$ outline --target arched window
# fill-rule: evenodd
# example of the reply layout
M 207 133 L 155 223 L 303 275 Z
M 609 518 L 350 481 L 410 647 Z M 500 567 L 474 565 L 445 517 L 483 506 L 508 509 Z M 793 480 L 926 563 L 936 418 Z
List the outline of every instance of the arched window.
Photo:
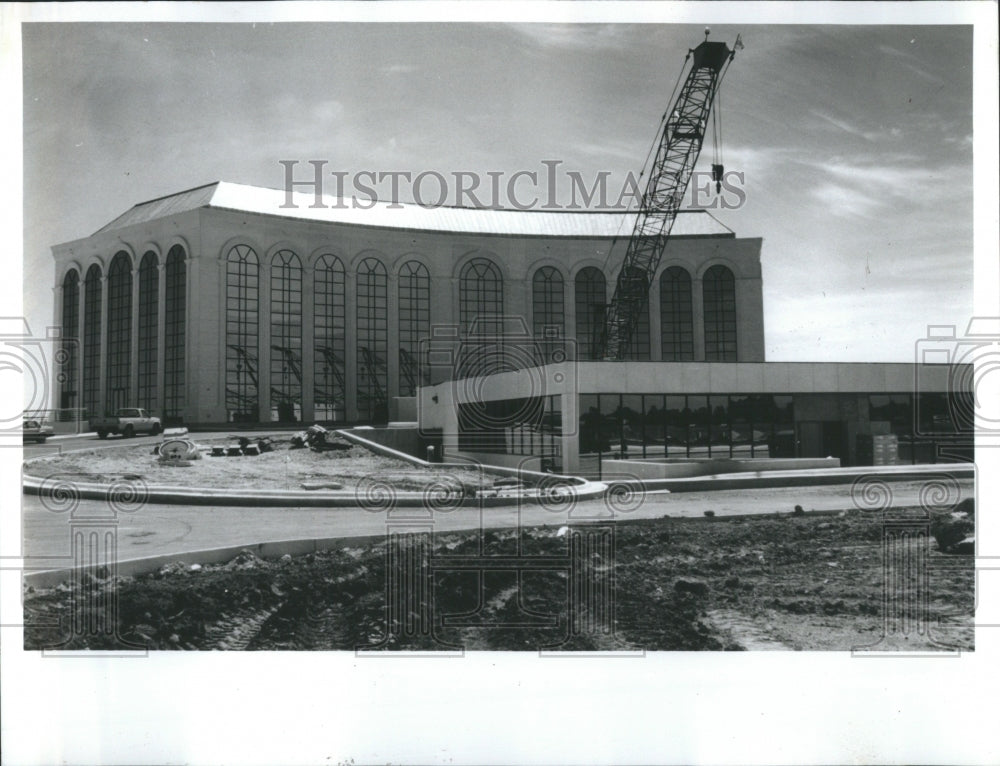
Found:
M 139 273 L 138 320 L 138 397 L 136 405 L 152 412 L 158 412 L 157 393 L 156 389 L 158 346 L 158 287 L 159 273 L 156 253 L 150 251 L 145 253 L 140 263 Z
M 532 281 L 532 330 L 534 338 L 542 354 L 542 362 L 560 361 L 565 358 L 564 346 L 565 328 L 565 296 L 564 281 L 560 272 L 552 266 L 543 266 L 535 271 Z
M 476 258 L 465 264 L 460 273 L 459 286 L 459 313 L 461 334 L 466 339 L 473 335 L 480 339 L 476 342 L 463 342 L 460 346 L 460 355 L 456 362 L 456 376 L 464 377 L 488 374 L 507 368 L 508 359 L 503 336 L 503 280 L 500 270 L 490 259 Z M 516 354 L 514 359 L 523 359 L 522 354 Z
M 83 405 L 86 409 L 87 418 L 101 415 L 99 405 L 101 325 L 102 277 L 101 267 L 95 264 L 88 269 L 85 277 L 83 359 Z
M 474 325 L 478 334 L 500 334 L 503 311 L 503 282 L 500 270 L 493 262 L 485 258 L 477 258 L 468 262 L 460 272 L 460 321 L 463 334 L 471 333 Z
M 343 421 L 346 417 L 345 402 L 346 387 L 345 340 L 345 270 L 340 260 L 332 255 L 322 255 L 316 263 L 313 282 L 314 288 L 314 420 L 329 422 Z
M 661 357 L 663 361 L 694 361 L 693 343 L 693 326 L 691 280 L 689 273 L 681 267 L 673 266 L 665 270 L 660 278 Z
M 227 254 L 226 343 L 226 403 L 229 420 L 235 422 L 259 422 L 258 375 L 258 323 L 259 297 L 258 293 L 259 267 L 258 257 L 253 249 L 245 245 L 236 245 Z
M 599 347 L 607 300 L 605 275 L 596 267 L 586 267 L 576 274 L 575 283 L 576 337 L 578 359 L 583 360 L 599 359 Z
M 412 260 L 404 263 L 400 270 L 398 287 L 399 335 L 399 396 L 415 396 L 417 387 L 429 384 L 429 370 L 420 352 L 420 342 L 430 336 L 430 281 L 429 274 L 425 266 L 417 261 Z
M 722 361 L 733 362 L 737 361 L 737 335 L 736 312 L 735 281 L 732 271 L 725 266 L 717 265 L 708 269 L 703 278 L 705 342 L 705 361 Z
M 388 417 L 387 392 L 388 313 L 387 306 L 388 278 L 385 266 L 376 258 L 366 258 L 359 264 L 357 272 L 357 322 L 356 326 L 357 344 L 357 371 L 358 409 L 359 419 L 385 423 Z
M 186 253 L 180 245 L 174 245 L 168 253 L 165 266 L 165 300 L 164 393 L 163 418 L 169 424 L 181 423 L 184 404 L 185 362 L 186 294 Z
M 112 413 L 121 408 L 130 406 L 131 313 L 132 307 L 132 277 L 131 262 L 127 253 L 121 251 L 115 255 L 109 268 L 108 284 L 106 393 L 105 412 Z
M 271 351 L 270 364 L 271 420 L 281 422 L 297 422 L 301 420 L 302 380 L 302 273 L 300 261 L 296 254 L 288 250 L 280 250 L 272 258 L 270 292 Z
M 634 361 L 648 361 L 650 357 L 650 330 L 649 303 L 647 298 L 643 303 L 637 324 L 632 335 L 631 341 L 625 358 Z M 630 269 L 631 276 L 638 280 L 645 280 L 647 276 L 639 269 L 634 267 Z
M 61 343 L 62 353 L 59 358 L 59 371 L 61 375 L 60 398 L 59 408 L 67 409 L 77 407 L 78 385 L 77 375 L 79 336 L 79 308 L 80 292 L 79 273 L 74 268 L 64 276 L 62 295 L 62 314 Z M 64 413 L 61 417 L 70 419 L 69 413 Z

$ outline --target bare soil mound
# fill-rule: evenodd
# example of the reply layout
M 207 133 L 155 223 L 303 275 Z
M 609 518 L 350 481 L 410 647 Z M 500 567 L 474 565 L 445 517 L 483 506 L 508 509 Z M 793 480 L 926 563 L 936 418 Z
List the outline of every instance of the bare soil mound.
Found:
M 596 614 L 569 571 L 516 571 L 499 567 L 484 572 L 437 569 L 403 600 L 386 601 L 400 550 L 385 540 L 344 542 L 342 549 L 274 561 L 261 560 L 246 551 L 224 566 L 174 565 L 144 577 L 89 581 L 76 591 L 68 586 L 25 594 L 25 647 L 32 650 L 60 644 L 68 648 L 115 649 L 127 642 L 156 649 L 412 650 L 479 649 L 535 651 L 544 648 L 595 651 L 622 649 L 671 650 L 775 649 L 805 650 L 898 649 L 929 651 L 973 648 L 974 566 L 972 557 L 941 553 L 930 536 L 914 536 L 922 568 L 900 569 L 902 558 L 886 542 L 887 527 L 877 515 L 855 511 L 829 515 L 644 520 L 617 524 L 611 547 L 582 551 L 593 572 L 606 574 L 613 630 L 602 631 L 607 615 Z M 566 556 L 573 536 L 564 529 L 535 527 L 529 529 L 439 534 L 408 550 L 462 558 Z M 117 635 L 72 628 L 106 622 L 110 603 L 117 606 Z M 914 512 L 915 529 L 923 523 Z

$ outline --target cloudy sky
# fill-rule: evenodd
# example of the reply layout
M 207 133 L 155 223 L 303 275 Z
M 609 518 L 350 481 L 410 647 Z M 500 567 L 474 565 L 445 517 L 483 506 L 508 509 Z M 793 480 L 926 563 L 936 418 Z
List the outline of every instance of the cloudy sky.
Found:
M 613 190 L 642 165 L 689 47 L 703 39 L 703 25 L 463 24 L 32 24 L 23 26 L 25 301 L 31 323 L 43 326 L 51 318 L 52 244 L 87 236 L 136 203 L 219 179 L 280 188 L 284 178 L 281 160 L 327 160 L 328 168 L 346 171 L 541 172 L 546 159 L 589 180 L 606 171 Z M 763 238 L 766 348 L 768 360 L 909 361 L 928 323 L 964 325 L 972 313 L 972 28 L 968 26 L 712 26 L 712 39 L 745 41 L 724 82 L 721 107 L 725 167 L 744 173 L 746 203 L 714 214 L 739 235 Z M 711 153 L 707 145 L 699 166 L 707 169 Z

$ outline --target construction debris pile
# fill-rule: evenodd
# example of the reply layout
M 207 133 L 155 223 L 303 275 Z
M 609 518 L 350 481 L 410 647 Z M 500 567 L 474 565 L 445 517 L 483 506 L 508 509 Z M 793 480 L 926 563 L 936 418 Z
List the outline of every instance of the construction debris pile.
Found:
M 226 445 L 212 445 L 210 455 L 214 457 L 221 457 L 256 456 L 266 452 L 273 451 L 274 447 L 273 440 L 269 437 L 242 437 L 232 437 L 237 440 Z
M 344 440 L 337 437 L 327 429 L 319 425 L 314 425 L 303 431 L 295 433 L 291 439 L 291 449 L 299 449 L 307 447 L 313 451 L 320 452 L 334 450 L 349 450 L 352 446 Z

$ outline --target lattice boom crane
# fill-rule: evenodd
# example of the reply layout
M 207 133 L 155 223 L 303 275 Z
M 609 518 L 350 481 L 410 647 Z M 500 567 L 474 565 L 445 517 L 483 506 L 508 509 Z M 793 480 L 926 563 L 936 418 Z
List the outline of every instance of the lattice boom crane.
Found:
M 710 42 L 706 40 L 688 52 L 686 59 L 693 59 L 691 68 L 676 100 L 665 117 L 664 126 L 659 136 L 633 229 L 611 302 L 607 307 L 601 339 L 601 357 L 610 360 L 622 360 L 627 353 L 642 313 L 646 308 L 649 290 L 701 150 L 711 111 L 724 70 L 742 44 L 738 36 L 733 51 L 723 42 Z M 721 180 L 721 165 L 713 165 L 716 181 Z

